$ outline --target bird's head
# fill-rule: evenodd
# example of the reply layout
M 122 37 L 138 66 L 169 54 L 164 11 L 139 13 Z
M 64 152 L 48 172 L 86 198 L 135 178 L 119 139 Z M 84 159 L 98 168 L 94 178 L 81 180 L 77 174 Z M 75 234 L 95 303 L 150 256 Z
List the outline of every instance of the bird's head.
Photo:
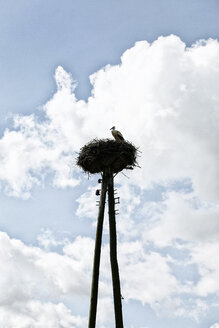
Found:
M 109 130 L 115 130 L 115 126 L 114 126 Z

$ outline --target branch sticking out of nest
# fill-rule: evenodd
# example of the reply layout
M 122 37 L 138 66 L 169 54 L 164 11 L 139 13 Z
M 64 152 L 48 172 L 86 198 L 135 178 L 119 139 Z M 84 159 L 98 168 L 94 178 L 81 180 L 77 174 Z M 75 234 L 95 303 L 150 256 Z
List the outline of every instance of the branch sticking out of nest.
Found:
M 110 139 L 94 139 L 87 144 L 81 148 L 79 155 L 77 159 L 77 165 L 81 167 L 84 171 L 92 174 L 101 172 L 105 170 L 105 168 L 110 167 L 114 173 L 118 173 L 124 169 L 133 169 L 137 164 L 137 148 L 131 143 L 126 141 L 120 142 Z

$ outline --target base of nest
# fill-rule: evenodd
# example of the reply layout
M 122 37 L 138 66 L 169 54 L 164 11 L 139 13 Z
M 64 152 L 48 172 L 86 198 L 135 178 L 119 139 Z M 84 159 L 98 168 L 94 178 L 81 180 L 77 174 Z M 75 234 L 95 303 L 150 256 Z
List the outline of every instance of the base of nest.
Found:
M 81 167 L 84 171 L 92 174 L 97 173 L 103 172 L 106 168 L 110 167 L 113 173 L 117 173 L 125 169 L 133 169 L 135 165 L 136 167 L 137 148 L 129 142 L 125 141 L 119 142 L 114 140 L 108 139 L 94 139 L 83 147 L 80 151 L 79 155 L 77 159 L 77 165 Z

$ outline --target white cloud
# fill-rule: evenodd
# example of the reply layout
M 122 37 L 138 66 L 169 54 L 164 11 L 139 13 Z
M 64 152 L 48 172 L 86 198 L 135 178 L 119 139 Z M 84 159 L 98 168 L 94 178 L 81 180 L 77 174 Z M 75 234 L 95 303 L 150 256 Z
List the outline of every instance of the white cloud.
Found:
M 123 54 L 120 65 L 104 67 L 90 77 L 93 87 L 92 93 L 87 102 L 75 99 L 74 90 L 76 85 L 71 76 L 60 66 L 56 71 L 57 91 L 44 107 L 45 119 L 40 122 L 35 115 L 14 117 L 14 129 L 6 130 L 0 141 L 0 174 L 1 188 L 9 195 L 26 198 L 30 197 L 31 189 L 36 185 L 43 187 L 47 175 L 55 187 L 73 187 L 79 183 L 79 169 L 74 166 L 76 153 L 89 139 L 110 137 L 109 127 L 116 125 L 127 139 L 139 146 L 142 153 L 139 159 L 141 167 L 130 173 L 131 180 L 125 180 L 121 175 L 117 177 L 122 186 L 120 190 L 122 201 L 117 222 L 120 243 L 119 256 L 125 298 L 150 304 L 157 313 L 161 307 L 166 314 L 171 313 L 180 316 L 190 316 L 196 319 L 207 310 L 206 303 L 200 299 L 219 292 L 218 280 L 219 268 L 215 260 L 219 247 L 218 243 L 219 229 L 218 221 L 219 171 L 218 163 L 219 153 L 219 42 L 215 40 L 200 41 L 188 49 L 178 37 L 161 37 L 150 45 L 147 41 L 139 42 Z M 93 239 L 79 237 L 73 243 L 63 242 L 63 255 L 24 245 L 21 241 L 11 239 L 5 234 L 0 234 L 0 257 L 2 271 L 0 279 L 1 292 L 0 299 L 2 318 L 10 315 L 12 320 L 13 304 L 25 303 L 23 308 L 29 310 L 29 316 L 18 311 L 16 320 L 37 327 L 37 313 L 42 313 L 42 318 L 54 318 L 53 326 L 61 327 L 60 321 L 68 309 L 63 303 L 56 304 L 59 298 L 78 295 L 89 297 Z M 162 247 L 178 245 L 178 241 L 189 251 L 190 262 L 197 266 L 198 273 L 197 282 L 179 282 L 170 267 L 170 257 L 161 254 Z M 78 216 L 96 217 L 95 188 L 91 187 L 79 200 Z M 109 250 L 107 245 L 103 247 L 102 276 L 100 292 L 103 304 L 109 303 L 110 266 L 106 259 Z M 145 201 L 144 193 L 158 184 L 167 189 L 160 200 Z M 58 244 L 49 233 L 38 240 L 47 249 Z M 63 327 L 80 326 L 80 321 L 73 323 L 76 319 L 70 312 Z M 172 186 L 187 180 L 191 190 L 180 192 Z M 181 295 L 184 291 L 197 299 L 184 304 Z M 100 313 L 102 322 L 111 316 L 108 304 L 107 311 Z M 150 243 L 159 250 L 144 250 Z M 50 319 L 44 319 L 48 328 Z M 138 242 L 133 242 L 133 238 L 138 238 Z
M 19 327 L 27 327 L 31 324 L 35 327 L 51 326 L 60 327 L 84 327 L 84 318 L 74 316 L 70 310 L 74 311 L 74 307 L 69 309 L 66 304 L 73 301 L 77 303 L 79 299 L 86 301 L 87 306 L 89 298 L 94 246 L 94 241 L 87 237 L 77 237 L 72 243 L 65 241 L 62 254 L 44 251 L 39 248 L 25 245 L 21 241 L 9 238 L 5 233 L 0 233 L 0 259 L 1 269 L 0 285 L 1 289 L 0 302 L 0 324 L 4 323 L 9 313 L 11 318 L 6 327 L 10 328 L 14 327 L 13 320 L 17 320 Z M 190 317 L 197 320 L 204 315 L 208 308 L 203 297 L 207 297 L 209 293 L 218 293 L 218 286 L 216 277 L 218 274 L 218 265 L 207 259 L 207 252 L 210 248 L 201 254 L 201 249 L 194 249 L 191 262 L 200 266 L 200 278 L 197 283 L 184 281 L 184 283 L 177 279 L 170 265 L 174 265 L 175 261 L 171 256 L 164 256 L 155 251 L 151 251 L 144 247 L 142 240 L 130 242 L 119 242 L 118 247 L 118 256 L 121 280 L 121 290 L 125 304 L 130 300 L 138 301 L 144 304 L 149 304 L 156 313 L 162 316 L 172 316 Z M 109 260 L 109 244 L 103 244 L 101 259 L 98 316 L 98 325 L 104 325 L 111 322 L 113 317 L 111 271 Z M 207 284 L 210 278 L 214 284 L 214 290 L 211 289 L 212 284 Z M 215 255 L 210 251 L 210 257 Z M 183 301 L 183 294 L 187 295 Z M 61 325 L 64 319 L 65 324 Z
M 201 296 L 205 297 L 209 295 L 219 295 L 219 284 L 218 280 L 219 272 L 219 264 L 217 260 L 218 253 L 219 247 L 219 243 L 217 242 L 213 243 L 209 242 L 201 245 L 197 245 L 193 248 L 191 253 L 192 255 L 192 261 L 198 265 L 200 278 L 198 282 L 195 287 L 195 293 Z
M 0 232 L 0 243 L 1 247 L 0 256 L 1 269 L 0 286 L 1 290 L 0 303 L 0 327 L 10 328 L 47 327 L 67 328 L 72 327 L 85 327 L 85 319 L 73 315 L 69 309 L 60 300 L 64 301 L 67 296 L 73 298 L 77 295 L 77 297 L 88 297 L 90 289 L 90 278 L 81 268 L 81 263 L 82 259 L 75 260 L 65 255 L 43 251 L 39 248 L 24 245 L 21 241 L 14 239 L 10 239 L 7 234 Z
M 51 126 L 46 123 L 39 124 L 33 115 L 25 117 L 17 116 L 15 118 L 15 127 L 19 129 L 16 131 L 10 131 L 6 130 L 4 135 L 0 142 L 1 157 L 0 166 L 0 179 L 5 182 L 5 190 L 10 195 L 26 198 L 30 196 L 29 192 L 34 185 L 43 185 L 44 177 L 49 173 L 55 172 L 53 183 L 59 187 L 68 186 L 75 186 L 78 182 L 71 177 L 71 167 L 73 163 L 73 159 L 69 152 L 69 147 L 63 147 L 64 143 L 61 142 L 62 146 L 60 146 L 60 138 L 56 131 Z
M 104 114 L 107 122 L 115 122 L 124 133 L 125 137 L 140 146 L 142 151 L 141 170 L 135 170 L 135 182 L 141 186 L 146 187 L 151 183 L 186 177 L 190 178 L 196 191 L 203 197 L 216 199 L 218 194 L 218 185 L 216 177 L 218 173 L 217 159 L 218 153 L 217 141 L 218 137 L 218 91 L 217 87 L 218 75 L 218 52 L 219 46 L 217 41 L 210 40 L 204 45 L 197 45 L 189 50 L 185 49 L 185 45 L 175 36 L 160 38 L 150 46 L 147 42 L 137 43 L 135 47 L 125 52 L 123 56 L 121 65 L 112 67 L 108 66 L 91 77 L 94 85 L 93 97 L 89 99 L 88 105 L 91 109 L 89 119 L 85 124 L 97 125 L 94 121 L 98 120 L 99 126 L 101 118 L 101 108 L 105 108 Z M 199 51 L 200 47 L 212 47 L 213 43 L 214 55 L 210 55 L 207 68 L 194 63 L 196 58 L 203 55 Z M 102 122 L 103 129 L 107 129 L 106 123 Z
M 42 229 L 41 233 L 37 236 L 37 238 L 39 245 L 43 248 L 48 251 L 49 250 L 52 248 L 55 248 L 59 246 L 63 246 L 64 245 L 69 243 L 67 242 L 69 242 L 67 238 L 61 239 L 62 240 L 57 240 L 53 234 L 51 230 L 47 229 Z
M 55 76 L 58 88 L 57 92 L 44 107 L 46 118 L 42 123 L 38 122 L 35 116 L 15 117 L 15 131 L 6 131 L 0 142 L 1 158 L 0 179 L 5 182 L 5 190 L 12 195 L 27 197 L 34 184 L 42 184 L 46 169 L 54 173 L 54 184 L 59 187 L 74 186 L 77 182 L 72 168 L 74 161 L 74 151 L 78 151 L 85 142 L 95 137 L 103 138 L 110 136 L 109 128 L 113 125 L 118 126 L 128 140 L 132 141 L 141 148 L 142 156 L 140 160 L 142 169 L 133 171 L 131 183 L 147 189 L 154 182 L 166 184 L 172 180 L 186 178 L 190 180 L 197 195 L 206 200 L 218 200 L 219 188 L 218 177 L 218 157 L 219 115 L 218 111 L 219 97 L 219 64 L 218 60 L 219 44 L 216 40 L 209 40 L 205 42 L 199 42 L 190 48 L 186 48 L 184 43 L 175 36 L 161 37 L 150 45 L 145 41 L 139 42 L 123 54 L 120 65 L 112 66 L 108 65 L 91 76 L 93 87 L 92 94 L 87 103 L 76 99 L 74 93 L 75 84 L 70 75 L 58 66 Z
M 90 287 L 92 272 L 94 242 L 91 238 L 85 237 L 78 237 L 72 242 L 65 240 L 63 248 L 63 254 L 59 254 L 55 252 L 47 252 L 37 247 L 28 246 L 16 239 L 10 239 L 6 233 L 0 232 L 0 244 L 1 248 L 0 255 L 1 274 L 0 281 L 1 294 L 0 299 L 0 326 L 7 328 L 20 328 L 37 327 L 41 328 L 48 327 L 66 328 L 71 327 L 85 327 L 87 324 L 87 318 L 73 315 L 71 310 L 65 304 L 77 303 L 81 301 L 88 305 L 90 294 Z M 111 322 L 113 310 L 111 295 L 111 288 L 107 280 L 110 274 L 103 265 L 106 261 L 106 251 L 103 251 L 103 260 L 102 267 L 105 271 L 106 277 L 100 281 L 99 292 L 100 299 L 98 304 L 98 324 L 102 325 L 107 322 Z M 52 246 L 57 245 L 54 239 L 52 239 Z M 86 312 L 90 309 L 86 308 Z M 46 242 L 46 249 L 48 245 Z
M 73 259 L 66 255 L 61 255 L 54 252 L 47 252 L 43 251 L 39 248 L 24 245 L 21 241 L 9 238 L 6 233 L 0 233 L 0 242 L 1 246 L 0 259 L 2 267 L 2 273 L 0 279 L 1 290 L 0 303 L 2 305 L 17 301 L 31 299 L 33 296 L 37 298 L 47 298 L 51 297 L 55 300 L 58 295 L 58 298 L 67 294 L 89 295 L 90 287 L 90 277 L 81 270 L 84 265 L 83 263 L 84 259 L 82 258 Z
M 179 284 L 176 279 L 171 273 L 171 271 L 167 263 L 166 259 L 157 253 L 150 253 L 145 255 L 133 263 L 130 263 L 122 267 L 121 273 L 123 278 L 124 284 L 124 297 L 128 299 L 133 299 L 141 301 L 143 304 L 147 303 L 153 306 L 156 302 L 159 303 L 164 299 L 168 299 L 172 295 L 179 292 Z M 165 281 L 165 284 L 162 282 Z
M 216 324 L 214 324 L 209 328 L 219 328 L 219 323 L 214 323 Z
M 209 309 L 215 306 L 214 302 L 204 299 L 212 295 L 218 295 L 219 291 L 218 279 L 219 267 L 215 259 L 219 250 L 218 239 L 219 232 L 218 217 L 218 204 L 200 201 L 193 192 L 164 192 L 160 201 L 145 201 L 142 207 L 142 194 L 136 192 L 132 186 L 124 185 L 118 190 L 121 197 L 120 214 L 117 218 L 118 238 L 120 242 L 118 246 L 120 270 L 122 279 L 122 293 L 126 300 L 132 299 L 149 304 L 157 314 L 171 317 L 175 316 L 192 318 L 197 321 L 208 313 Z M 110 265 L 106 260 L 109 253 L 108 245 L 103 247 L 102 268 L 101 275 L 109 282 Z M 83 195 L 81 206 L 85 205 L 83 215 L 91 212 L 88 205 L 93 198 L 94 192 Z M 167 248 L 170 253 L 175 253 L 174 257 L 160 255 Z M 175 276 L 175 267 L 181 268 L 182 272 L 181 276 Z M 183 272 L 187 275 L 190 271 L 191 275 L 183 278 Z M 152 244 L 157 251 L 150 251 Z
M 99 200 L 99 199 L 100 198 L 95 195 L 95 192 L 98 188 L 100 186 L 96 187 L 88 187 L 88 191 L 87 191 L 83 194 L 76 200 L 79 205 L 77 210 L 76 213 L 77 216 L 85 218 L 93 218 L 96 222 L 96 218 L 98 211 L 97 207 L 94 205 L 99 204 L 95 202 Z
M 113 323 L 114 321 L 114 308 L 113 304 L 112 297 L 103 297 L 105 298 L 101 298 L 98 302 L 97 315 L 97 322 L 100 326 L 100 328 L 103 328 L 105 324 Z
M 199 242 L 217 241 L 219 234 L 219 224 L 218 220 L 219 212 L 219 205 L 214 203 L 202 202 L 192 193 L 169 192 L 164 195 L 163 201 L 156 203 L 151 213 L 151 204 L 149 203 L 150 216 L 152 218 L 156 217 L 156 221 L 148 222 L 145 223 L 145 228 L 143 234 L 143 238 L 152 241 L 159 246 L 170 245 L 177 239 L 188 243 Z M 144 212 L 147 212 L 147 202 L 145 205 Z
M 84 328 L 87 322 L 86 320 L 78 316 L 73 316 L 68 308 L 64 304 L 60 303 L 56 304 L 50 303 L 40 303 L 42 302 L 32 300 L 27 302 L 16 302 L 9 305 L 5 305 L 0 307 L 0 323 L 1 327 L 8 328 L 30 328 L 28 327 L 37 328 L 75 328 L 79 327 Z

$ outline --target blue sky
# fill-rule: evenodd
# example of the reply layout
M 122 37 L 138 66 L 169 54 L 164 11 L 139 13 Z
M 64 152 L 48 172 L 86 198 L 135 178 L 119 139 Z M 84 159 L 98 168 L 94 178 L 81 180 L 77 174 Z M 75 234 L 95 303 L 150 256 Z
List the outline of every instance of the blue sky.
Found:
M 125 328 L 164 328 L 169 327 L 219 328 L 218 303 L 219 286 L 217 280 L 219 269 L 216 258 L 219 250 L 218 156 L 219 94 L 218 1 L 191 0 L 101 1 L 9 1 L 0 1 L 0 137 L 0 221 L 1 265 L 4 269 L 0 281 L 2 296 L 0 300 L 0 326 L 7 328 L 52 327 L 86 327 L 89 303 L 90 284 L 97 209 L 95 205 L 98 176 L 88 178 L 75 165 L 75 159 L 80 148 L 91 139 L 110 137 L 110 127 L 115 124 L 128 139 L 141 148 L 142 156 L 139 160 L 142 168 L 128 173 L 129 179 L 120 174 L 115 180 L 121 197 L 120 214 L 117 218 L 119 257 L 123 295 L 125 299 L 123 304 Z M 98 328 L 110 328 L 114 326 L 108 257 L 108 230 L 106 217 L 101 273 L 101 281 Z
M 1 56 L 0 60 L 2 73 L 0 82 L 2 86 L 1 91 L 5 95 L 1 99 L 1 116 L 10 111 L 29 113 L 46 101 L 55 89 L 53 77 L 54 71 L 59 64 L 71 73 L 78 82 L 76 93 L 78 98 L 86 99 L 90 93 L 89 75 L 106 65 L 119 63 L 121 54 L 140 40 L 154 41 L 161 35 L 177 34 L 188 45 L 201 38 L 217 38 L 219 25 L 217 17 L 218 5 L 217 1 L 194 0 L 190 1 L 186 0 L 147 1 L 143 0 L 131 1 L 74 1 L 67 0 L 62 3 L 58 1 L 19 1 L 19 3 L 10 0 L 6 2 L 1 0 L 0 27 Z M 27 93 L 32 95 L 27 97 Z

